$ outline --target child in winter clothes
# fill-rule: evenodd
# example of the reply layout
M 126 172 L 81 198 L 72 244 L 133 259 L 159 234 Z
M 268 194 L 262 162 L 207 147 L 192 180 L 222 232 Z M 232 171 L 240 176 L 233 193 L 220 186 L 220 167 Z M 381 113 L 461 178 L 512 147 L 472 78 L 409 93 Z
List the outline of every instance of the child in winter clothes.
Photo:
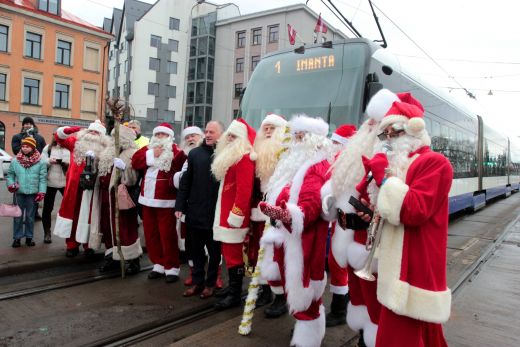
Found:
M 31 247 L 35 245 L 33 238 L 35 211 L 36 203 L 42 201 L 45 195 L 47 183 L 47 168 L 46 163 L 40 161 L 40 154 L 36 148 L 36 142 L 34 138 L 30 137 L 25 137 L 21 143 L 21 150 L 12 161 L 7 174 L 7 183 L 9 192 L 15 193 L 16 202 L 22 211 L 22 217 L 14 217 L 13 240 L 12 247 L 16 248 L 21 246 L 21 238 L 25 237 L 26 245 Z

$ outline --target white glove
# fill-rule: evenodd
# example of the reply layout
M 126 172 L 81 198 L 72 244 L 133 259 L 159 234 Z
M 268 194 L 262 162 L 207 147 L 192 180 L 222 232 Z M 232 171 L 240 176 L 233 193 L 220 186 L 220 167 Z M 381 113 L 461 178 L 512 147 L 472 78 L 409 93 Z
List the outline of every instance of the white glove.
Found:
M 126 166 L 125 162 L 122 159 L 118 158 L 114 158 L 114 167 L 121 170 L 125 170 Z
M 92 158 L 95 158 L 95 152 L 91 150 L 90 150 L 86 152 L 85 155 Z

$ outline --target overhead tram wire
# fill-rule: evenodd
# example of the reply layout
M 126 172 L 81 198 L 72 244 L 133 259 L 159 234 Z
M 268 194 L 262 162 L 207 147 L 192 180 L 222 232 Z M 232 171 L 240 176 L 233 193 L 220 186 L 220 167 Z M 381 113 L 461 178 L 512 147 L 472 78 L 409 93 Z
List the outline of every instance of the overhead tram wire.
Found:
M 357 35 L 355 31 L 348 25 L 349 24 L 335 12 L 330 8 L 324 0 L 321 0 L 321 1 L 326 8 L 348 29 L 356 38 L 357 36 Z

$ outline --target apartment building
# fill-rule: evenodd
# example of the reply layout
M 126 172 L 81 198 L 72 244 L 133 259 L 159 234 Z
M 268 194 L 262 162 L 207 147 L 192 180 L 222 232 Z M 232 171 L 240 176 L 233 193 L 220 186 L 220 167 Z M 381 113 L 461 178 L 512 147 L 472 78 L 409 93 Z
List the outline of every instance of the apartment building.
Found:
M 34 118 L 41 134 L 49 141 L 53 130 L 58 126 L 73 125 L 85 126 L 94 119 L 98 119 L 104 115 L 105 76 L 107 56 L 107 45 L 113 36 L 101 29 L 61 9 L 61 0 L 0 0 L 0 147 L 10 152 L 10 141 L 13 135 L 20 131 L 22 118 L 29 116 Z

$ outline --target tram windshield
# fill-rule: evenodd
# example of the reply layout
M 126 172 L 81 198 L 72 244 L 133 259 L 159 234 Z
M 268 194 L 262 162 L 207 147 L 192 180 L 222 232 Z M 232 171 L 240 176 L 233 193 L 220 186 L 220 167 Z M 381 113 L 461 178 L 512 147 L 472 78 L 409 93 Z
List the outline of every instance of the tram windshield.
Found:
M 331 131 L 335 130 L 336 126 L 346 123 L 358 124 L 362 111 L 362 100 L 364 88 L 364 81 L 365 65 L 368 49 L 366 43 L 357 43 L 336 44 L 331 48 L 318 47 L 306 49 L 304 54 L 289 52 L 266 57 L 258 64 L 249 82 L 241 104 L 241 115 L 251 125 L 256 128 L 260 127 L 261 120 L 269 113 L 275 113 L 290 119 L 293 114 L 304 113 L 311 116 L 320 116 L 331 124 Z

